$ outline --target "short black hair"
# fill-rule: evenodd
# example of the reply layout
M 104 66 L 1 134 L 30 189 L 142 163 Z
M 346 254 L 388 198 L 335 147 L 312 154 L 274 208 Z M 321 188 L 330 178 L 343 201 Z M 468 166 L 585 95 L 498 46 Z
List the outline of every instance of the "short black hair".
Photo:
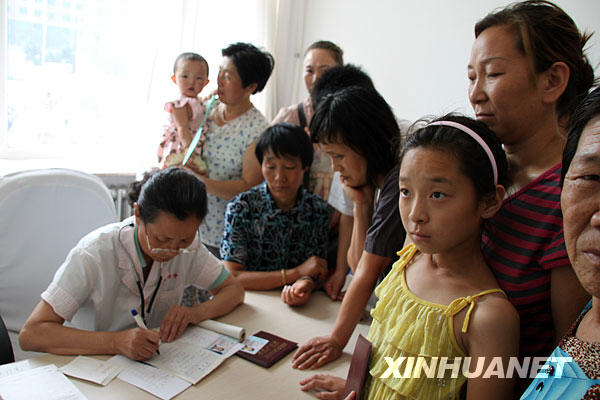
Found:
M 264 153 L 270 150 L 277 157 L 281 157 L 286 155 L 294 157 L 298 156 L 301 160 L 303 168 L 309 167 L 312 164 L 314 152 L 313 146 L 307 133 L 299 126 L 288 123 L 278 123 L 266 129 L 259 138 L 255 148 L 255 154 L 260 164 L 262 164 Z
M 367 165 L 367 180 L 374 185 L 377 175 L 389 172 L 396 163 L 396 153 L 400 140 L 400 131 L 396 119 L 390 106 L 377 91 L 355 86 L 351 86 L 325 96 L 318 105 L 310 124 L 311 140 L 316 143 L 340 143 L 346 145 L 366 159 Z
M 330 41 L 321 40 L 314 42 L 305 50 L 305 55 L 310 51 L 314 49 L 320 49 L 329 51 L 329 52 L 334 60 L 338 65 L 343 65 L 344 61 L 343 60 L 343 50 L 339 46 L 334 43 Z
M 493 177 L 493 169 L 489 158 L 481 145 L 474 139 L 466 133 L 455 127 L 443 125 L 426 125 L 409 135 L 402 148 L 399 158 L 400 163 L 407 152 L 419 147 L 436 149 L 453 155 L 459 163 L 461 172 L 473 182 L 478 199 L 495 194 L 496 190 Z M 431 121 L 419 120 L 412 127 L 420 126 L 424 122 L 449 121 L 461 124 L 475 132 L 489 147 L 494 157 L 498 175 L 498 183 L 506 188 L 508 181 L 508 162 L 500 141 L 494 132 L 481 122 L 458 114 L 449 114 Z
M 195 61 L 202 62 L 206 65 L 207 73 L 207 77 L 209 73 L 209 66 L 205 58 L 200 55 L 196 53 L 190 52 L 184 52 L 179 55 L 174 62 L 173 71 L 174 76 L 177 72 L 177 68 L 179 63 L 183 61 Z
M 311 101 L 315 110 L 322 98 L 328 94 L 333 93 L 346 87 L 354 86 L 358 86 L 369 89 L 375 90 L 374 84 L 368 74 L 363 71 L 360 67 L 352 64 L 340 65 L 329 67 L 315 83 L 311 93 Z
M 257 86 L 253 94 L 257 93 L 263 90 L 274 68 L 274 58 L 269 52 L 259 49 L 255 46 L 249 43 L 243 43 L 239 42 L 230 45 L 222 50 L 222 56 L 226 57 L 230 57 L 237 70 L 237 72 L 241 79 L 244 88 L 256 82 Z
M 128 199 L 131 206 L 137 201 L 141 220 L 145 223 L 152 223 L 161 212 L 169 213 L 182 221 L 193 215 L 202 221 L 207 214 L 207 203 L 205 186 L 203 182 L 190 172 L 180 167 L 170 167 L 166 169 L 147 172 L 142 180 L 131 183 L 128 194 Z
M 576 109 L 573 115 L 567 140 L 563 153 L 561 173 L 561 188 L 563 185 L 565 177 L 577 149 L 583 131 L 589 122 L 594 118 L 600 115 L 600 87 L 597 87 L 588 94 Z

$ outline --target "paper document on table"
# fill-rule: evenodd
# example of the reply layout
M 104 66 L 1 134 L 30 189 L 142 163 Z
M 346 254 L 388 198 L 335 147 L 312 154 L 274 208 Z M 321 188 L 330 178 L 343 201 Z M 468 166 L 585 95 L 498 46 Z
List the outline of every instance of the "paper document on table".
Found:
M 243 341 L 245 339 L 246 333 L 244 328 L 214 320 L 206 320 L 199 323 L 198 327 L 202 328 L 226 335 L 235 338 L 239 341 Z
M 118 379 L 122 380 L 135 386 L 163 400 L 168 400 L 178 395 L 190 386 L 190 383 L 173 375 L 152 366 L 134 361 L 122 355 L 116 355 L 107 361 L 111 363 L 123 367 L 123 371 L 118 375 Z
M 93 382 L 103 386 L 107 385 L 114 378 L 122 371 L 122 367 L 88 357 L 82 356 L 78 356 L 66 365 L 60 368 L 60 371 L 67 375 L 77 378 Z
M 187 328 L 183 335 L 175 341 L 170 343 L 162 343 L 160 347 L 160 355 L 156 354 L 148 363 L 182 378 L 194 384 L 199 381 L 220 365 L 224 361 L 244 346 L 238 340 L 195 326 Z
M 27 370 L 4 377 L 0 379 L 0 397 L 4 400 L 28 400 L 33 399 L 56 400 L 85 400 L 86 398 L 73 383 L 66 378 L 54 365 L 49 365 Z
M 16 362 L 8 364 L 2 365 L 0 367 L 0 379 L 7 376 L 23 371 L 31 369 L 31 367 L 28 360 L 24 360 L 22 361 Z
M 191 384 L 195 384 L 215 369 L 224 361 L 243 347 L 243 343 L 239 343 L 238 339 L 224 335 L 196 326 L 189 326 L 177 340 L 169 343 L 161 343 L 160 348 L 160 354 L 156 354 L 145 362 L 165 372 L 185 380 Z M 119 376 L 119 380 L 124 376 L 123 372 Z M 112 357 L 109 362 L 116 358 Z M 135 365 L 139 363 L 132 361 Z

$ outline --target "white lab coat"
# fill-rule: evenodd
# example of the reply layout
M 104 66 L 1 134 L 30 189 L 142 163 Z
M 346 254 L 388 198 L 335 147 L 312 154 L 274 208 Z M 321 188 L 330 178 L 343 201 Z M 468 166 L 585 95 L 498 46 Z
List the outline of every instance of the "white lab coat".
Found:
M 139 290 L 135 281 L 143 277 L 141 264 L 134 241 L 134 216 L 122 222 L 102 227 L 88 234 L 70 252 L 65 261 L 57 271 L 52 282 L 41 297 L 50 304 L 56 313 L 79 329 L 102 331 L 119 331 L 136 326 L 130 311 L 135 308 L 141 315 Z M 155 261 L 146 282 L 142 282 L 146 309 L 162 275 L 162 281 L 150 313 L 146 318 L 149 328 L 158 327 L 163 317 L 171 305 L 179 304 L 185 287 L 190 284 L 200 288 L 211 289 L 220 285 L 229 274 L 221 262 L 199 242 L 199 250 L 193 253 L 181 254 L 166 262 Z

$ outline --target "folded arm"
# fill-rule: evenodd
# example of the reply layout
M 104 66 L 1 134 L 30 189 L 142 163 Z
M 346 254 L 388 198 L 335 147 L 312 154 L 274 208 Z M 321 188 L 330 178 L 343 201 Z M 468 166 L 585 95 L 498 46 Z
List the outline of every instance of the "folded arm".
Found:
M 347 257 L 350 246 L 350 242 L 352 234 L 353 221 L 353 217 L 342 214 L 340 217 L 338 228 L 338 243 L 336 263 L 336 267 L 334 272 L 327 280 L 325 284 L 325 290 L 332 300 L 342 300 L 344 295 L 341 291 L 344 285 L 349 266 Z
M 347 262 L 352 271 L 356 272 L 364 248 L 368 230 L 372 222 L 372 218 L 374 210 L 373 203 L 374 188 L 368 185 L 358 188 L 352 188 L 342 184 L 344 191 L 353 201 L 354 205 L 352 223 L 351 237 L 347 253 Z
M 205 184 L 207 192 L 213 195 L 226 200 L 230 200 L 238 194 L 242 192 L 246 191 L 255 186 L 263 181 L 261 167 L 254 153 L 256 143 L 252 143 L 244 152 L 242 160 L 242 175 L 240 179 L 234 180 L 219 180 L 211 179 L 205 175 L 197 175 Z
M 272 271 L 248 271 L 245 265 L 231 261 L 223 261 L 226 267 L 241 283 L 245 289 L 254 290 L 269 290 L 293 283 L 303 276 L 309 276 L 317 278 L 325 278 L 327 271 L 327 261 L 317 256 L 311 256 L 306 260 L 295 268 L 287 269 L 283 274 L 280 269 Z

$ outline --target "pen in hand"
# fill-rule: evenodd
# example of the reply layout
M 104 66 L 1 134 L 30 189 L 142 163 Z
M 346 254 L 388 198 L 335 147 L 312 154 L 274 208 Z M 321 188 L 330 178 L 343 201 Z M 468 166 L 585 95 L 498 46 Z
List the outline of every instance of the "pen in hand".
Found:
M 141 317 L 137 312 L 135 309 L 131 309 L 131 313 L 136 323 L 140 328 L 148 330 L 147 326 L 146 325 Z M 160 354 L 158 347 L 156 351 L 159 356 Z M 160 345 L 160 340 L 159 343 Z

